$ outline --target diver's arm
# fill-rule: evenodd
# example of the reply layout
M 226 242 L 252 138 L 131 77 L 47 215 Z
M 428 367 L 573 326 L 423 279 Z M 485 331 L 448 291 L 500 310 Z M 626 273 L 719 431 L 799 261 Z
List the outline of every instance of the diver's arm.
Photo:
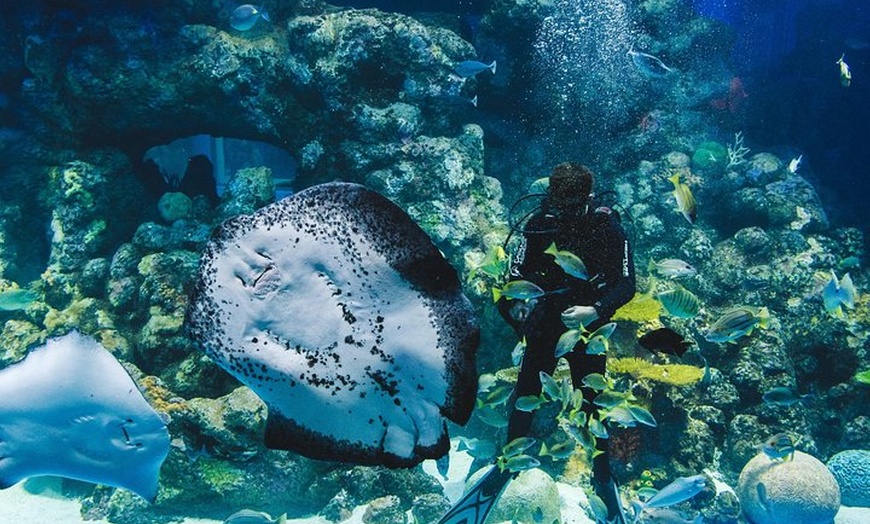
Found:
M 528 280 L 539 283 L 540 276 L 544 270 L 546 259 L 541 246 L 542 242 L 540 235 L 524 233 L 521 242 L 514 254 L 508 280 Z M 496 305 L 502 317 L 518 332 L 522 331 L 524 322 L 534 305 L 534 301 L 527 303 L 521 301 L 503 298 Z M 547 219 L 542 215 L 535 215 L 529 221 L 525 228 L 535 231 L 542 229 Z
M 632 250 L 622 226 L 613 218 L 609 216 L 608 225 L 608 234 L 602 236 L 608 240 L 608 245 L 605 251 L 608 270 L 606 275 L 607 281 L 607 293 L 593 304 L 598 314 L 599 318 L 608 319 L 614 314 L 617 309 L 631 300 L 636 292 L 636 281 Z

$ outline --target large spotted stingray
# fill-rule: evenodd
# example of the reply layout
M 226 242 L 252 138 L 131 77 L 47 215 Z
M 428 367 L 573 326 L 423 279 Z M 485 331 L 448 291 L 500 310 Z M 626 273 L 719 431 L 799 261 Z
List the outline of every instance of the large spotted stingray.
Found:
M 475 353 L 479 336 L 471 305 L 463 294 L 455 271 L 411 218 L 387 199 L 357 184 L 331 183 L 315 186 L 255 212 L 223 223 L 206 247 L 187 319 L 191 332 L 215 361 L 260 396 L 270 408 L 265 437 L 268 447 L 291 450 L 313 458 L 406 467 L 445 454 L 449 446 L 445 417 L 463 425 L 471 414 L 476 390 Z
M 163 419 L 147 402 L 131 378 L 117 360 L 95 340 L 74 331 L 62 337 L 49 339 L 46 344 L 30 351 L 24 360 L 0 371 L 0 488 L 6 488 L 27 477 L 43 475 L 53 475 L 126 488 L 151 501 L 156 498 L 159 470 L 169 450 L 169 435 Z

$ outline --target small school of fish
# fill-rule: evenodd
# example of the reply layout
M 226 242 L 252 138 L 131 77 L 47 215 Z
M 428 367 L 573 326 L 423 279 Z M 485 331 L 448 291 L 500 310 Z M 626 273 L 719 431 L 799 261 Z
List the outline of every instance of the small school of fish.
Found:
M 609 339 L 615 330 L 617 325 L 614 321 L 600 327 L 590 334 L 586 333 L 582 326 L 577 328 L 569 329 L 562 334 L 557 342 L 555 350 L 555 358 L 559 358 L 573 351 L 579 342 L 583 341 L 586 345 L 586 353 L 590 355 L 605 355 L 609 347 Z
M 539 460 L 532 456 L 524 452 L 536 444 L 536 439 L 529 437 L 519 437 L 506 444 L 502 449 L 502 453 L 497 459 L 496 464 L 502 471 L 506 470 L 515 473 L 536 468 L 541 464 Z

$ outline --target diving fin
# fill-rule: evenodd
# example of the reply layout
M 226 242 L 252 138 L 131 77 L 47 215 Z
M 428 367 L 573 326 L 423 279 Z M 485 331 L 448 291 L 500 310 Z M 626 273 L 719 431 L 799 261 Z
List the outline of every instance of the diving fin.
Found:
M 515 474 L 507 470 L 502 471 L 499 467 L 493 466 L 438 522 L 438 524 L 483 524 L 502 491 Z

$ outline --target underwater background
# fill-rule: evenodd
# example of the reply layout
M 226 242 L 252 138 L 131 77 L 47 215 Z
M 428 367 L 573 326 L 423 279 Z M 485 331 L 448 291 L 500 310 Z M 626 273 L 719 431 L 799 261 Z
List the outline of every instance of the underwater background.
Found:
M 617 327 L 608 346 L 608 387 L 653 416 L 655 421 L 615 420 L 607 441 L 627 507 L 678 478 L 706 474 L 709 488 L 685 501 L 642 514 L 639 522 L 729 522 L 852 523 L 870 523 L 870 297 L 867 293 L 870 146 L 870 9 L 865 0 L 566 0 L 267 2 L 239 19 L 239 3 L 216 0 L 102 1 L 34 0 L 0 5 L 0 370 L 0 386 L 31 350 L 73 330 L 92 337 L 118 359 L 169 429 L 169 447 L 153 503 L 128 490 L 67 479 L 37 477 L 0 492 L 0 523 L 105 521 L 126 524 L 224 520 L 243 508 L 307 522 L 434 523 L 460 497 L 469 471 L 495 459 L 504 443 L 508 396 L 517 374 L 511 354 L 518 342 L 493 305 L 492 288 L 504 284 L 495 255 L 536 199 L 524 199 L 559 162 L 577 161 L 593 169 L 601 203 L 619 210 L 638 267 L 638 295 L 614 316 Z M 390 199 L 418 223 L 456 270 L 481 326 L 476 365 L 481 381 L 472 418 L 463 426 L 450 424 L 450 461 L 400 469 L 317 460 L 264 447 L 267 405 L 209 358 L 184 323 L 203 253 L 215 227 L 314 185 L 331 181 L 358 182 Z M 487 522 L 596 522 L 588 494 L 589 462 L 578 441 L 576 452 L 546 456 L 511 484 Z M 784 433 L 794 450 L 762 490 L 739 479 L 771 438 Z M 37 388 L 11 406 L 0 397 L 0 461 L 18 436 L 8 430 L 44 401 Z M 739 306 L 766 318 L 728 342 L 707 340 L 715 321 Z M 664 326 L 684 336 L 692 347 L 682 355 L 650 353 L 637 339 Z M 549 446 L 564 440 L 554 405 L 539 410 L 534 435 Z M 654 262 L 685 259 L 697 274 L 676 278 Z M 679 209 L 680 183 L 694 195 L 697 219 L 689 221 Z M 462 62 L 481 62 L 471 73 Z

